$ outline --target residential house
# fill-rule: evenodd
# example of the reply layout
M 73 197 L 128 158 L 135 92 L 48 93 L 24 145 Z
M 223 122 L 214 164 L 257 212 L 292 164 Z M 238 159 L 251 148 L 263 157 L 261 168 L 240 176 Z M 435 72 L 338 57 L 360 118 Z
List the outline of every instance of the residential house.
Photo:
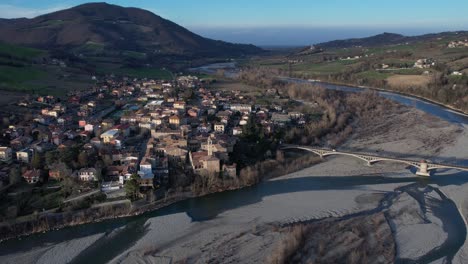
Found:
M 169 124 L 176 126 L 179 126 L 181 121 L 180 120 L 179 116 L 175 115 L 174 115 L 170 117 L 169 120 Z
M 33 154 L 31 149 L 24 149 L 20 151 L 17 151 L 16 153 L 16 157 L 19 162 L 27 163 L 29 164 L 31 160 Z
M 90 142 L 91 145 L 98 148 L 101 146 L 101 141 L 96 137 L 95 137 L 91 139 Z
M 68 169 L 66 165 L 62 163 L 57 163 L 59 164 L 53 164 L 49 170 L 49 180 L 52 179 L 57 180 L 61 180 L 68 176 L 70 176 L 72 172 L 70 169 Z
M 114 126 L 114 121 L 111 119 L 106 119 L 102 121 L 101 124 L 102 128 L 105 130 L 110 128 Z
M 154 188 L 154 175 L 152 169 L 152 165 L 144 158 L 140 164 L 140 169 L 138 172 L 140 179 L 138 180 L 140 187 L 147 187 Z
M 156 126 L 163 124 L 162 123 L 162 119 L 160 118 L 156 118 L 154 119 L 150 122 Z
M 100 137 L 103 141 L 103 143 L 107 144 L 111 142 L 112 140 L 116 139 L 119 135 L 119 130 L 117 129 L 111 129 L 100 135 Z
M 122 148 L 123 144 L 124 138 L 123 136 L 119 136 L 115 138 L 110 141 L 109 143 L 112 145 L 117 149 L 118 149 Z
M 431 59 L 418 59 L 415 63 L 413 67 L 416 68 L 429 68 L 435 65 L 435 62 Z
M 151 130 L 151 135 L 153 138 L 157 138 L 164 137 L 170 135 L 181 135 L 181 131 L 177 129 L 162 128 L 164 129 Z
M 223 123 L 215 123 L 214 126 L 214 131 L 220 133 L 224 133 L 225 129 L 225 124 Z
M 185 161 L 186 156 L 188 152 L 186 149 L 183 149 L 179 147 L 173 146 L 168 146 L 164 148 L 165 153 L 172 162 L 176 162 L 180 163 Z
M 223 167 L 222 172 L 223 170 L 223 175 L 224 177 L 228 177 L 233 178 L 237 176 L 237 166 L 235 163 L 231 165 L 228 165 L 224 164 Z
M 197 131 L 200 133 L 209 133 L 211 130 L 211 124 L 203 123 L 205 124 L 201 124 L 197 127 Z
M 247 104 L 231 104 L 230 106 L 230 110 L 240 112 L 245 112 L 250 113 L 252 108 L 252 106 Z
M 194 117 L 194 118 L 198 117 L 199 113 L 198 109 L 191 108 L 193 109 L 189 109 L 187 112 L 187 113 L 190 117 Z
M 121 124 L 117 126 L 116 125 L 115 129 L 118 129 L 121 135 L 126 136 L 124 137 L 128 137 L 130 134 L 130 125 L 128 124 Z
M 27 183 L 32 184 L 37 183 L 39 180 L 41 175 L 41 171 L 39 170 L 33 169 L 35 170 L 28 170 L 23 173 L 22 176 L 26 181 Z
M 241 135 L 243 132 L 241 127 L 234 127 L 232 130 L 232 135 L 235 136 Z
M 88 132 L 94 132 L 94 125 L 92 124 L 87 124 L 84 126 L 84 130 Z
M 276 124 L 285 124 L 289 122 L 290 122 L 290 116 L 287 114 L 273 113 L 271 119 L 272 122 Z
M 139 169 L 138 173 L 140 176 L 141 177 L 150 176 L 148 175 L 153 175 L 152 168 L 152 166 L 150 162 L 144 157 L 140 164 L 140 171 Z
M 6 162 L 10 162 L 12 159 L 12 149 L 8 147 L 0 147 L 0 161 Z
M 175 109 L 185 110 L 186 106 L 186 103 L 183 101 L 175 101 L 173 105 Z
M 97 181 L 98 179 L 97 170 L 94 168 L 83 168 L 78 171 L 78 176 L 81 181 Z

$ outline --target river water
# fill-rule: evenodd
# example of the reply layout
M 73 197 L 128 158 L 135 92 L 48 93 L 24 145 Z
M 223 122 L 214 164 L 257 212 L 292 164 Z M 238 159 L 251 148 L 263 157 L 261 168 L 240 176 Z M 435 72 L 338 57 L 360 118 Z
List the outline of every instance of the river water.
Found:
M 454 184 L 460 184 L 460 177 L 462 173 L 442 177 L 435 177 L 422 180 L 417 177 L 404 177 L 396 178 L 377 176 L 360 176 L 344 177 L 339 175 L 327 177 L 310 177 L 287 179 L 263 182 L 257 185 L 240 190 L 225 192 L 179 202 L 162 209 L 146 213 L 139 216 L 124 218 L 77 226 L 7 241 L 0 244 L 0 256 L 18 253 L 27 252 L 35 248 L 47 246 L 97 234 L 106 234 L 73 259 L 72 263 L 103 263 L 111 260 L 132 246 L 148 232 L 146 222 L 151 219 L 181 213 L 185 213 L 193 222 L 202 222 L 210 220 L 225 212 L 255 204 L 268 197 L 281 194 L 307 191 L 342 190 L 351 190 L 363 185 L 384 184 L 399 184 L 405 186 L 403 190 L 412 193 L 418 192 L 418 188 L 413 188 L 415 184 L 430 186 L 444 186 Z M 444 230 L 448 235 L 447 241 L 442 245 L 419 259 L 419 263 L 427 263 L 445 257 L 450 261 L 466 240 L 466 228 L 462 218 L 453 201 L 444 196 L 441 202 L 435 204 L 431 206 L 433 213 L 444 222 Z M 468 117 L 434 104 L 418 99 L 388 92 L 377 92 L 382 96 L 402 104 L 410 106 L 453 123 L 464 125 L 468 125 Z M 339 85 L 323 84 L 325 88 L 353 92 L 358 92 L 364 89 Z M 204 72 L 212 72 L 219 68 L 225 68 L 227 64 L 221 64 L 203 69 Z M 228 64 L 229 71 L 235 69 L 232 64 Z M 303 82 L 303 80 L 289 79 L 290 81 Z M 468 165 L 467 161 L 462 159 L 462 164 Z M 412 260 L 399 260 L 405 263 Z M 434 190 L 439 191 L 434 187 L 430 187 Z M 280 207 L 273 210 L 281 210 Z

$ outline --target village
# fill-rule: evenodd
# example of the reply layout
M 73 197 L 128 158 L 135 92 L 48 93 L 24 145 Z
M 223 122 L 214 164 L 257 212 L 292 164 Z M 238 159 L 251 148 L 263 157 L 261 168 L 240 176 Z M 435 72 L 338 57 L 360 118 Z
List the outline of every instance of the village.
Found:
M 6 195 L 8 201 L 2 209 L 2 219 L 10 219 L 18 216 L 50 210 L 74 210 L 104 202 L 124 200 L 135 200 L 189 184 L 193 175 L 206 178 L 231 179 L 238 177 L 241 166 L 233 153 L 236 145 L 247 133 L 264 138 L 273 137 L 280 131 L 292 126 L 302 126 L 308 118 L 298 111 L 287 111 L 290 101 L 275 89 L 265 89 L 260 100 L 244 91 L 236 90 L 220 90 L 209 88 L 211 80 L 206 80 L 193 76 L 180 76 L 172 81 L 122 78 L 107 78 L 88 91 L 71 93 L 66 101 L 50 96 L 37 96 L 19 101 L 18 105 L 29 110 L 29 117 L 8 121 L 1 133 L 0 159 L 1 163 L 0 178 L 1 193 Z M 256 103 L 269 97 L 276 100 L 274 104 Z M 271 151 L 267 149 L 265 155 L 259 158 L 271 157 Z

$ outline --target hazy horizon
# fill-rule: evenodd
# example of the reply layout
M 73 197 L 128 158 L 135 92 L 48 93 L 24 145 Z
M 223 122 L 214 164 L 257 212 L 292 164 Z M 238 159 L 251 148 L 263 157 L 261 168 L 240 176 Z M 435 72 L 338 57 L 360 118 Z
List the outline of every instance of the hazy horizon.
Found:
M 300 0 L 289 3 L 282 1 L 269 1 L 268 5 L 253 1 L 239 0 L 235 3 L 210 0 L 194 3 L 188 0 L 159 1 L 142 0 L 137 2 L 128 0 L 113 0 L 105 2 L 128 7 L 136 7 L 148 10 L 160 16 L 170 20 L 204 37 L 236 43 L 254 44 L 260 46 L 300 46 L 341 39 L 366 37 L 387 32 L 408 35 L 416 35 L 449 31 L 460 31 L 468 29 L 468 17 L 464 15 L 464 10 L 468 10 L 468 2 L 455 0 L 443 3 L 433 0 L 428 0 L 423 3 L 416 1 L 395 0 L 391 3 L 378 2 L 369 0 L 353 1 L 345 1 L 337 0 L 313 3 L 305 0 Z M 0 6 L 0 18 L 14 18 L 25 17 L 30 18 L 90 2 L 81 0 L 3 0 Z M 393 18 L 398 14 L 398 19 Z
M 249 44 L 253 44 L 259 46 L 303 46 L 312 45 L 329 41 L 353 38 L 361 38 L 368 37 L 384 33 L 393 33 L 408 36 L 414 36 L 433 33 L 437 33 L 449 31 L 464 31 L 464 29 L 457 30 L 445 29 L 397 29 L 385 28 L 381 29 L 361 28 L 325 28 L 284 27 L 280 28 L 215 28 L 187 28 L 190 30 L 205 37 L 220 40 L 236 43 Z

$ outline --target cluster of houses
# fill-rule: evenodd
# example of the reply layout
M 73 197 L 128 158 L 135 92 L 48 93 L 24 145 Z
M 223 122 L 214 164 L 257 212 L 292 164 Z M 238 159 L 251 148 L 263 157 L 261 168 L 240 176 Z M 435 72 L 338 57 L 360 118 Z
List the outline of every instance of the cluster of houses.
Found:
M 423 58 L 425 59 L 419 59 L 415 62 L 413 67 L 415 68 L 424 69 L 430 68 L 434 66 L 435 66 L 435 61 L 433 59 L 427 58 Z
M 466 39 L 464 40 L 452 41 L 446 46 L 449 48 L 467 47 L 468 47 L 468 40 Z
M 25 181 L 32 184 L 42 180 L 46 174 L 49 179 L 59 180 L 69 176 L 83 182 L 101 181 L 101 188 L 108 190 L 120 189 L 134 173 L 139 175 L 140 188 L 155 188 L 159 185 L 167 183 L 171 175 L 191 171 L 203 176 L 217 175 L 221 174 L 225 177 L 236 177 L 238 167 L 229 159 L 236 143 L 244 132 L 244 126 L 252 119 L 263 127 L 263 131 L 267 134 L 291 124 L 299 126 L 305 124 L 306 118 L 299 112 L 286 112 L 281 105 L 261 105 L 253 103 L 256 99 L 238 91 L 219 91 L 206 88 L 202 80 L 192 76 L 182 76 L 170 82 L 154 80 L 107 80 L 90 91 L 71 94 L 66 102 L 61 102 L 52 96 L 35 98 L 32 102 L 21 102 L 23 107 L 31 107 L 31 111 L 36 111 L 32 122 L 13 125 L 3 131 L 3 142 L 10 142 L 0 147 L 0 161 L 7 166 L 14 166 L 20 164 L 23 168 L 21 174 Z M 78 152 L 85 157 L 83 163 L 72 168 L 60 162 L 39 168 L 32 166 L 34 155 L 39 154 L 43 157 L 52 151 L 65 151 L 79 145 Z M 277 90 L 266 90 L 265 95 L 278 96 Z M 0 180 L 8 181 L 5 176 Z

